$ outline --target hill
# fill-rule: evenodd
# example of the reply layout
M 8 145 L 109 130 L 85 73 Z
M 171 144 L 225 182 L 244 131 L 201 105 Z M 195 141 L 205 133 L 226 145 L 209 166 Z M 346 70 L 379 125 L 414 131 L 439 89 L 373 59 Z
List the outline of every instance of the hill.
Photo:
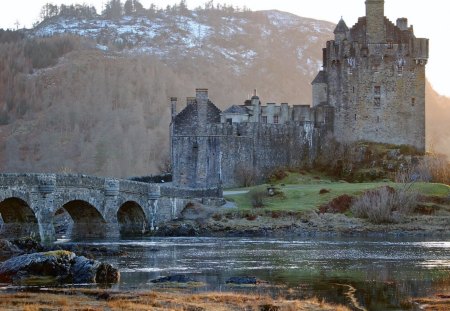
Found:
M 264 11 L 256 12 L 210 8 L 191 11 L 179 7 L 149 11 L 144 14 L 131 14 L 109 19 L 95 14 L 79 17 L 58 15 L 48 18 L 35 28 L 21 33 L 0 32 L 0 170 L 5 171 L 74 172 L 123 177 L 133 175 L 145 175 L 157 171 L 159 165 L 168 157 L 169 96 L 181 98 L 193 95 L 195 87 L 207 87 L 210 91 L 210 98 L 221 108 L 242 103 L 255 87 L 264 102 L 288 102 L 292 104 L 309 104 L 311 100 L 311 82 L 321 65 L 322 49 L 326 41 L 332 38 L 333 24 L 277 11 Z M 429 85 L 427 90 L 428 102 L 428 123 L 435 151 L 450 152 L 448 139 L 442 135 L 450 117 L 449 99 L 438 96 Z M 179 111 L 185 105 L 179 104 Z

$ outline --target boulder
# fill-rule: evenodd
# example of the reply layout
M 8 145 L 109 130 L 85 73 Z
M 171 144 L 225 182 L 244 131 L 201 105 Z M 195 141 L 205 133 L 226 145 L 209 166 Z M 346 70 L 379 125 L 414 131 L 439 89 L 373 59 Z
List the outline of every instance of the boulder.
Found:
M 108 264 L 101 263 L 97 261 L 88 259 L 82 256 L 76 256 L 74 252 L 58 250 L 60 251 L 54 251 L 39 253 L 27 254 L 12 258 L 0 264 L 0 282 L 4 282 L 16 284 L 26 284 L 30 285 L 34 283 L 42 285 L 43 283 L 56 284 L 62 284 L 67 283 L 71 284 L 90 283 L 113 283 L 119 280 L 119 271 Z
M 153 283 L 184 283 L 195 282 L 195 280 L 185 275 L 170 275 L 172 276 L 163 277 L 150 281 Z
M 258 279 L 255 277 L 251 277 L 245 276 L 243 277 L 233 277 L 229 278 L 226 282 L 227 284 L 246 285 L 255 285 L 258 283 Z

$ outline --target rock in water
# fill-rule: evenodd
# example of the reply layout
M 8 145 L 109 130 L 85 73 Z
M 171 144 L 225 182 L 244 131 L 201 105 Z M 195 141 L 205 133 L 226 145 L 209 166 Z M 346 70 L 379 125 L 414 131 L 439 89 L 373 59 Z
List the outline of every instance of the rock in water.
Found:
M 75 253 L 67 251 L 50 251 L 52 252 L 37 253 L 18 256 L 10 259 L 0 264 L 0 282 L 5 282 L 17 284 L 38 284 L 42 285 L 47 284 L 53 284 L 70 283 L 74 284 L 87 283 L 116 283 L 119 279 L 119 273 L 117 269 L 108 264 L 101 263 L 97 261 L 88 259 L 82 256 L 76 256 Z
M 259 279 L 255 277 L 251 276 L 245 276 L 241 277 L 233 277 L 229 278 L 226 282 L 226 284 L 243 285 L 250 285 L 267 284 L 267 282 Z
M 169 275 L 171 276 L 163 277 L 150 281 L 153 283 L 184 283 L 195 282 L 195 280 L 185 275 Z

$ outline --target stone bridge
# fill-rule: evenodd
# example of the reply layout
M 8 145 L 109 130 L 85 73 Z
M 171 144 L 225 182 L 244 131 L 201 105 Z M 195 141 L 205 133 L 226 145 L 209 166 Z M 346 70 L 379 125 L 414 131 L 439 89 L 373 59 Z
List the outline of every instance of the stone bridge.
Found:
M 0 234 L 5 237 L 16 237 L 34 235 L 40 235 L 41 241 L 50 242 L 56 239 L 54 224 L 55 216 L 65 211 L 69 214 L 73 221 L 70 238 L 108 238 L 129 235 L 139 235 L 153 230 L 160 224 L 165 221 L 176 218 L 186 203 L 186 199 L 180 199 L 170 195 L 170 190 L 160 187 L 164 184 L 138 182 L 127 180 L 78 175 L 38 174 L 0 174 L 0 213 L 3 223 Z

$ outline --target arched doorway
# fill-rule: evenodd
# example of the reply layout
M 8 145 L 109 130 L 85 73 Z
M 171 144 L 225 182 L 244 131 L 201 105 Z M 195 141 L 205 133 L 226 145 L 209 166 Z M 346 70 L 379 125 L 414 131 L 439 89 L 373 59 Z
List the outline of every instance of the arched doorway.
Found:
M 121 236 L 132 236 L 141 235 L 149 229 L 147 227 L 145 214 L 141 206 L 137 203 L 133 201 L 128 201 L 122 204 L 117 213 L 117 217 Z
M 2 223 L 0 233 L 2 236 L 10 238 L 15 238 L 27 236 L 31 236 L 39 239 L 39 228 L 37 219 L 33 211 L 25 201 L 19 198 L 13 197 L 12 198 L 8 198 L 0 202 L 0 217 Z
M 107 233 L 107 229 L 106 222 L 100 212 L 92 205 L 86 201 L 78 200 L 73 200 L 64 204 L 61 209 L 57 210 L 54 217 L 57 220 L 59 216 L 64 215 L 65 211 L 69 215 L 72 221 L 73 222 L 69 224 L 68 231 L 64 234 L 72 239 L 101 238 L 106 237 Z M 61 231 L 57 236 L 63 233 Z M 59 223 L 55 225 L 58 227 Z

